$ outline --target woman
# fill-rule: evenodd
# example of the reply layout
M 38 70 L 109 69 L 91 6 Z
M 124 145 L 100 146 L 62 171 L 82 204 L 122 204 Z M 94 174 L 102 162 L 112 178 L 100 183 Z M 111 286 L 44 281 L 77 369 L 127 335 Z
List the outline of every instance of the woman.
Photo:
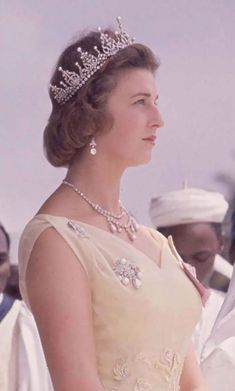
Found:
M 150 162 L 158 129 L 164 124 L 156 104 L 157 96 L 154 74 L 159 64 L 150 49 L 140 44 L 135 44 L 126 32 L 118 19 L 119 33 L 108 30 L 89 33 L 68 47 L 60 57 L 50 84 L 50 95 L 53 108 L 44 135 L 44 143 L 48 160 L 55 166 L 68 166 L 68 171 L 65 180 L 43 205 L 37 214 L 25 229 L 20 246 L 20 266 L 22 295 L 35 316 L 55 391 L 150 390 L 178 390 L 187 391 L 206 390 L 190 346 L 190 338 L 201 311 L 201 298 L 197 290 L 183 272 L 173 248 L 160 234 L 138 225 L 119 201 L 120 182 L 122 174 L 129 167 Z

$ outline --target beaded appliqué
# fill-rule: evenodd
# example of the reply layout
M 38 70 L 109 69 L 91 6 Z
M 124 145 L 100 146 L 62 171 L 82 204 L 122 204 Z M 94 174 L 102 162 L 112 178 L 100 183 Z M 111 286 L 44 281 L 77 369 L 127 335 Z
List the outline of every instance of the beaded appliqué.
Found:
M 70 220 L 69 219 L 68 223 L 67 223 L 69 227 L 73 229 L 76 233 L 76 234 L 82 238 L 89 238 L 89 236 L 85 229 L 82 226 L 77 223 L 74 222 Z
M 121 359 L 116 360 L 115 364 L 113 368 L 113 378 L 117 381 L 121 381 L 128 377 L 129 375 L 129 371 L 128 367 L 127 360 L 123 358 L 119 358 Z
M 134 288 L 138 289 L 141 287 L 142 283 L 141 279 L 143 275 L 143 274 L 139 268 L 135 265 L 131 264 L 129 261 L 124 258 L 120 258 L 115 261 L 115 262 L 113 266 L 113 270 L 118 277 L 122 284 L 126 286 L 131 282 Z

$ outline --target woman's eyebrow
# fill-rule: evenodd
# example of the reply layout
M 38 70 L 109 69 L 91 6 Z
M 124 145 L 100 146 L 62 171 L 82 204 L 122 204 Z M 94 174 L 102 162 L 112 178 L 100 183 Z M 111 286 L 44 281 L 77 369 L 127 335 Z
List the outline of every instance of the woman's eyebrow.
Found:
M 148 97 L 148 98 L 152 96 L 150 95 L 152 94 L 143 92 L 139 92 L 131 96 L 131 98 L 136 98 L 134 97 L 141 96 Z M 159 96 L 157 95 L 155 99 L 157 100 Z

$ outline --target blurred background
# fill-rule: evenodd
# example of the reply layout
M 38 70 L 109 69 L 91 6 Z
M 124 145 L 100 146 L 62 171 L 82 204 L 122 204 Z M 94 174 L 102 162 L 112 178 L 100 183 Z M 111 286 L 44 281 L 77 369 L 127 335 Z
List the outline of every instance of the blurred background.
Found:
M 17 263 L 17 244 L 18 238 L 25 224 L 36 212 L 42 202 L 55 188 L 61 181 L 65 173 L 64 169 L 55 169 L 49 165 L 43 155 L 42 138 L 43 130 L 50 112 L 50 104 L 47 92 L 48 81 L 55 63 L 62 49 L 70 42 L 72 37 L 85 28 L 95 28 L 99 26 L 115 25 L 115 17 L 120 15 L 130 35 L 135 36 L 137 41 L 149 45 L 162 61 L 157 76 L 157 85 L 160 97 L 159 104 L 165 123 L 164 128 L 160 129 L 150 165 L 131 169 L 126 174 L 122 183 L 121 198 L 129 210 L 144 224 L 150 224 L 148 210 L 150 199 L 166 191 L 181 188 L 183 180 L 187 180 L 189 185 L 223 192 L 228 200 L 234 203 L 235 191 L 234 173 L 235 157 L 234 129 L 235 125 L 235 48 L 234 44 L 235 30 L 235 2 L 231 0 L 146 0 L 142 2 L 131 0 L 113 1 L 109 0 L 75 1 L 69 0 L 31 1 L 1 0 L 0 19 L 0 46 L 1 50 L 0 95 L 1 126 L 0 131 L 0 219 L 10 233 L 12 240 L 12 262 Z

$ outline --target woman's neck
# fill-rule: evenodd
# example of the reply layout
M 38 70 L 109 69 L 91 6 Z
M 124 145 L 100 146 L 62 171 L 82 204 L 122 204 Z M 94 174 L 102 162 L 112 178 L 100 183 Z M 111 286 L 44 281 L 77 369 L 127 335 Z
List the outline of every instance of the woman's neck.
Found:
M 104 163 L 104 159 L 100 159 L 90 155 L 87 159 L 74 161 L 67 173 L 66 180 L 71 183 L 81 191 L 93 202 L 99 204 L 103 208 L 115 213 L 119 213 L 119 203 L 120 183 L 122 172 L 117 170 L 117 167 L 112 167 L 112 162 Z

